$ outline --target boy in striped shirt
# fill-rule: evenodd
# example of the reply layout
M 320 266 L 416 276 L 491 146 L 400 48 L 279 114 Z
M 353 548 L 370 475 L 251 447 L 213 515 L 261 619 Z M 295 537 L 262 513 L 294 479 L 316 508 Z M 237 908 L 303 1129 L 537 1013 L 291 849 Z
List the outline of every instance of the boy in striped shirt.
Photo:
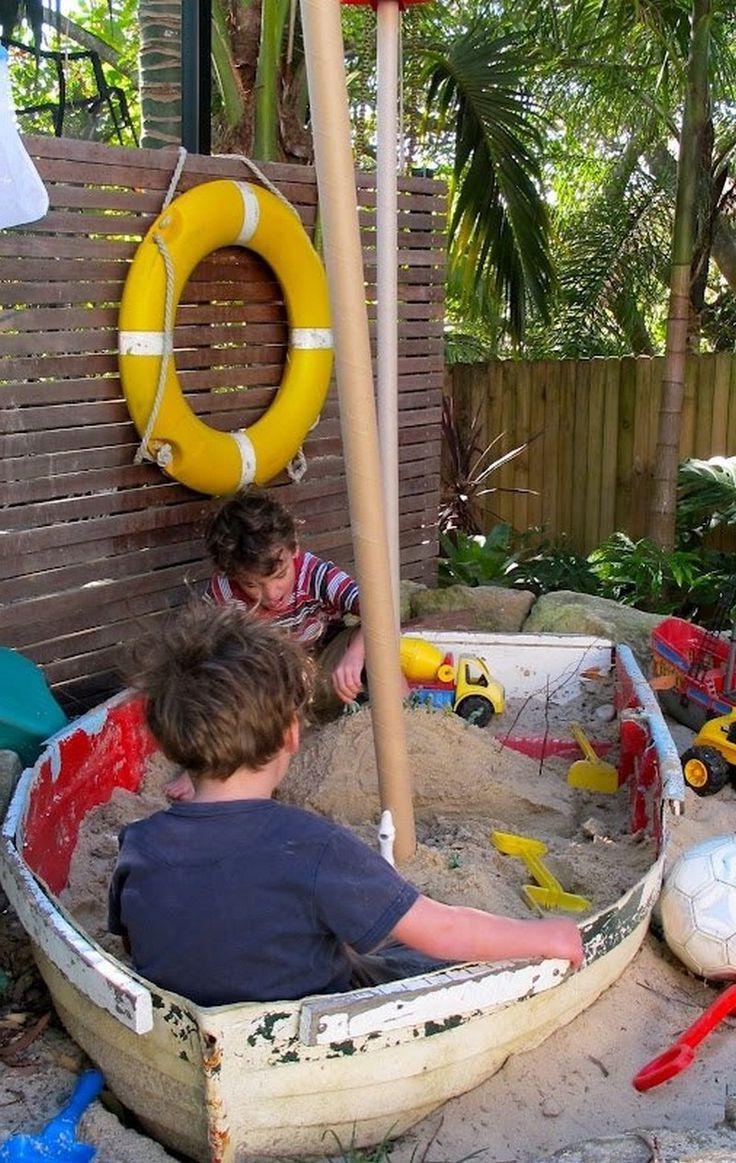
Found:
M 344 616 L 358 617 L 360 612 L 358 587 L 353 578 L 332 563 L 298 547 L 295 520 L 285 506 L 264 491 L 254 487 L 238 493 L 224 502 L 211 518 L 205 534 L 206 548 L 215 567 L 204 598 L 213 605 L 233 605 L 241 608 L 252 618 L 275 625 L 315 656 L 317 679 L 312 711 L 321 722 L 337 717 L 343 705 L 354 701 L 362 689 L 365 654 L 363 632 L 358 624 L 346 628 Z M 172 800 L 189 800 L 194 793 L 193 784 L 185 772 L 166 785 L 166 796 Z
M 353 578 L 333 564 L 298 546 L 294 516 L 277 500 L 264 491 L 252 487 L 225 501 L 211 519 L 206 534 L 206 547 L 215 567 L 205 598 L 214 604 L 237 604 L 258 620 L 271 622 L 316 656 L 320 680 L 314 706 L 320 719 L 336 715 L 342 704 L 352 703 L 362 688 L 365 656 L 363 635 L 359 625 L 345 627 L 344 616 L 360 616 L 358 587 Z

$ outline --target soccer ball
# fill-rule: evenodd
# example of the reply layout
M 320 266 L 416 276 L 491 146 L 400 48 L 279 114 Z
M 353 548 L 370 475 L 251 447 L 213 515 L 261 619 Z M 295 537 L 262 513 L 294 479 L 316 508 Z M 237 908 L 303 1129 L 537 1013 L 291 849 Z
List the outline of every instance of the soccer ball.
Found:
M 711 838 L 688 849 L 676 860 L 666 878 L 660 900 L 661 914 L 665 938 L 670 948 L 692 971 L 701 976 L 721 980 L 736 979 L 736 833 Z

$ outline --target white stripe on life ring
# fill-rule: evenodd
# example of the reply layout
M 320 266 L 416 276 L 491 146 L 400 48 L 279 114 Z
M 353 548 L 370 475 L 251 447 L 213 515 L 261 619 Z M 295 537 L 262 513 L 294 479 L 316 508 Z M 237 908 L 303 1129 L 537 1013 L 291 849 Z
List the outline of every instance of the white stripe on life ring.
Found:
M 257 461 L 254 447 L 244 428 L 230 432 L 230 434 L 238 447 L 241 459 L 241 473 L 238 488 L 242 489 L 251 484 L 255 477 Z
M 243 223 L 240 231 L 234 242 L 240 245 L 247 246 L 258 227 L 260 219 L 260 205 L 257 197 L 251 185 L 247 183 L 235 182 L 243 201 Z
M 167 350 L 171 353 L 172 347 L 170 341 L 167 345 L 166 332 L 160 331 L 119 331 L 119 354 L 124 355 L 140 356 L 163 355 Z
M 331 329 L 315 328 L 300 328 L 296 327 L 291 329 L 289 340 L 290 346 L 296 349 L 314 350 L 319 349 L 333 349 L 333 334 Z

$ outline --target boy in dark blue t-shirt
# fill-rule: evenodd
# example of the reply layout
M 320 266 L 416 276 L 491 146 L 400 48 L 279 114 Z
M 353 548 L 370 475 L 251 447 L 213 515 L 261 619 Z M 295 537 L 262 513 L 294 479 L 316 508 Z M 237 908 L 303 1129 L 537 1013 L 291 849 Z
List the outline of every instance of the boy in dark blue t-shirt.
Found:
M 345 829 L 321 817 L 271 800 L 299 746 L 300 717 L 312 694 L 311 663 L 300 648 L 269 625 L 252 622 L 238 608 L 197 605 L 185 609 L 150 642 L 135 683 L 145 696 L 148 722 L 165 755 L 187 769 L 195 787 L 194 797 L 125 827 L 110 889 L 109 928 L 126 939 L 137 971 L 155 983 L 205 1005 L 298 998 L 309 994 L 345 991 L 353 986 L 438 968 L 438 959 L 464 961 L 560 957 L 577 967 L 583 961 L 580 933 L 569 920 L 511 920 L 472 909 L 445 905 L 420 895 L 390 864 Z

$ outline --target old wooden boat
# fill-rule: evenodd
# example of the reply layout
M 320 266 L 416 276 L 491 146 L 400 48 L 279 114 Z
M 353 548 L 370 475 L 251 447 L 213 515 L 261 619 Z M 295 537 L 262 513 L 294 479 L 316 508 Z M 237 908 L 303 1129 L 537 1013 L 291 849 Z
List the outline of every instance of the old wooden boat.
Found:
M 585 668 L 615 668 L 620 731 L 619 770 L 629 798 L 631 829 L 644 829 L 655 841 L 656 857 L 644 876 L 623 896 L 582 922 L 587 964 L 571 977 L 564 962 L 469 965 L 338 996 L 312 996 L 300 1001 L 201 1008 L 138 977 L 79 930 L 55 898 L 65 884 L 80 822 L 92 806 L 107 801 L 116 785 L 135 790 L 154 745 L 143 723 L 140 704 L 123 693 L 75 722 L 50 741 L 36 765 L 23 774 L 4 825 L 0 853 L 0 880 L 30 937 L 39 966 L 63 1024 L 104 1073 L 110 1087 L 155 1138 L 195 1160 L 230 1163 L 273 1156 L 321 1155 L 335 1151 L 336 1141 L 362 1147 L 399 1134 L 453 1096 L 469 1090 L 498 1070 L 510 1053 L 534 1047 L 590 1005 L 622 973 L 642 942 L 661 883 L 668 800 L 676 808 L 685 795 L 679 761 L 656 700 L 628 648 L 571 636 L 426 635 L 447 650 L 464 649 L 484 659 L 510 695 L 530 695 L 545 688 L 560 696 L 577 689 Z

